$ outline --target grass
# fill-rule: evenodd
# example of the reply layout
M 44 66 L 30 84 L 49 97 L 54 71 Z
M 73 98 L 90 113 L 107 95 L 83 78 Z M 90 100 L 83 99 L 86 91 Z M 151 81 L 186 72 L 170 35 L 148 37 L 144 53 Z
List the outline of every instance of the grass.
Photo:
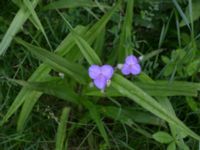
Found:
M 34 0 L 11 1 L 1 1 L 0 5 L 4 6 L 1 11 L 0 20 L 0 128 L 0 149 L 6 150 L 37 149 L 55 149 L 60 150 L 67 149 L 71 150 L 76 149 L 106 150 L 113 149 L 119 150 L 123 149 L 132 150 L 137 149 L 152 150 L 169 149 L 167 150 L 189 149 L 194 150 L 199 149 L 200 133 L 200 119 L 199 115 L 200 105 L 199 101 L 200 81 L 199 74 L 200 70 L 199 33 L 199 20 L 200 14 L 198 10 L 200 5 L 199 1 L 183 0 L 161 1 L 149 1 L 143 0 L 139 1 L 121 0 L 116 1 L 94 0 L 79 1 L 67 0 L 51 1 L 47 2 Z M 123 63 L 126 56 L 131 54 L 144 57 L 141 61 L 142 73 L 135 77 L 122 75 L 119 69 L 116 69 L 110 85 L 103 93 L 95 87 L 91 87 L 91 80 L 86 72 L 91 64 L 109 64 L 115 67 L 119 64 Z

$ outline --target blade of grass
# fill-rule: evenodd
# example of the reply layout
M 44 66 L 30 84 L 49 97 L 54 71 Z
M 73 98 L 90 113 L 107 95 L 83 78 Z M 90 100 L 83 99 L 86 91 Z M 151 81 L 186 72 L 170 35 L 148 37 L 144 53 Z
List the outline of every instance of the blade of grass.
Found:
M 32 15 L 35 26 L 36 24 L 36 28 L 37 28 L 41 31 L 45 38 L 48 44 L 50 49 L 52 50 L 52 48 L 48 38 L 42 25 L 34 9 L 34 8 L 29 0 L 23 0 L 23 2 L 30 12 L 31 16 Z
M 106 33 L 105 29 L 105 27 L 102 31 L 102 32 L 97 38 L 94 44 L 94 48 L 96 51 L 97 55 L 101 58 L 104 45 L 105 37 L 105 31 Z
M 50 95 L 52 95 L 61 99 L 66 100 L 70 102 L 78 104 L 80 102 L 76 101 L 78 100 L 78 95 L 70 88 L 69 87 L 66 80 L 55 77 L 49 77 L 48 81 L 38 82 L 25 82 L 27 81 L 19 80 L 9 79 L 9 81 L 16 83 L 28 89 L 44 93 Z
M 172 124 L 185 133 L 190 136 L 197 140 L 200 140 L 200 137 L 186 126 L 186 125 L 171 113 L 170 113 L 163 107 L 154 99 L 142 90 L 132 83 L 126 79 L 119 75 L 115 74 L 115 75 L 112 81 L 112 86 L 117 90 L 123 95 L 129 98 L 134 101 L 138 104 L 145 108 L 145 109 L 149 111 L 155 115 L 166 121 L 171 124 Z
M 171 103 L 170 104 L 170 100 L 166 97 L 160 96 L 162 97 L 156 97 L 158 101 L 164 108 L 175 116 L 176 116 L 176 114 Z M 179 128 L 178 128 L 174 125 L 173 124 L 169 124 L 170 129 L 172 134 L 174 138 L 177 138 L 177 134 L 179 138 L 179 140 L 183 143 L 184 143 L 183 139 L 181 135 L 182 135 L 182 133 Z M 149 76 L 143 73 L 142 74 L 141 73 L 139 77 L 138 77 L 140 81 L 142 81 L 144 83 L 155 83 Z M 198 87 L 197 88 L 199 91 Z
M 146 124 L 148 124 L 160 126 L 164 126 L 164 122 L 160 119 L 151 114 L 142 110 L 136 109 L 131 108 L 133 107 L 126 107 L 120 108 L 113 106 L 101 106 L 99 105 L 98 107 L 99 111 L 100 111 L 106 116 L 115 120 L 117 120 L 124 124 L 130 124 L 131 120 L 134 122 Z
M 88 109 L 91 117 L 95 122 L 99 130 L 107 145 L 108 146 L 110 146 L 108 136 L 106 132 L 104 127 L 103 122 L 100 117 L 100 112 L 99 112 L 97 107 L 93 103 L 88 100 L 86 100 L 86 99 L 82 101 L 83 105 Z
M 191 29 L 191 28 L 189 24 L 189 20 L 188 19 L 181 8 L 182 7 L 178 4 L 177 0 L 172 0 L 172 1 L 174 4 L 177 10 L 182 18 L 184 22 L 187 26 L 189 29 L 190 31 Z
M 64 150 L 65 144 L 64 142 L 66 137 L 66 123 L 68 119 L 70 109 L 65 107 L 62 112 L 60 119 L 60 120 L 57 131 L 56 136 L 56 148 L 54 149 L 59 150 Z
M 140 88 L 147 93 L 152 96 L 162 96 L 160 97 L 167 96 L 197 96 L 199 90 L 198 87 L 200 84 L 191 82 L 173 81 L 169 83 L 170 82 L 164 81 L 156 81 L 153 83 L 147 83 L 135 81 L 134 84 L 138 86 Z M 106 89 L 105 93 L 100 92 L 98 89 L 94 88 L 90 88 L 85 90 L 85 94 L 91 96 L 121 96 L 121 94 L 117 91 L 111 87 L 110 87 Z M 180 88 L 181 87 L 183 88 Z
M 132 46 L 131 44 L 132 40 L 131 41 L 132 33 L 132 24 L 133 12 L 134 4 L 134 0 L 129 0 L 131 1 L 127 1 L 127 6 L 126 10 L 125 19 L 122 27 L 122 31 L 121 31 L 119 44 L 118 49 L 118 59 L 119 63 L 122 63 L 124 61 L 125 57 L 131 54 L 132 54 Z
M 22 45 L 28 49 L 26 50 L 28 50 L 51 67 L 56 70 L 59 71 L 60 71 L 68 75 L 77 81 L 84 84 L 84 83 L 86 83 L 85 77 L 86 79 L 86 74 L 87 74 L 85 69 L 80 65 L 73 63 L 72 63 L 61 57 L 53 53 L 49 52 L 46 50 L 36 46 L 34 46 L 20 39 L 16 39 L 17 43 L 21 44 Z
M 30 12 L 26 9 L 23 8 L 25 7 L 21 7 L 20 9 L 15 16 L 12 22 L 3 38 L 0 44 L 0 56 L 4 54 L 9 46 L 11 42 L 15 36 L 19 31 L 20 29 L 23 25 L 30 15 Z M 39 0 L 33 0 L 32 4 L 33 8 L 35 8 Z
M 82 37 L 74 32 L 71 33 L 73 33 L 73 37 L 75 40 L 75 41 L 80 49 L 82 53 L 86 58 L 88 61 L 90 65 L 95 64 L 101 65 L 101 61 L 97 54 L 96 54 L 93 50 Z
M 99 7 L 96 3 L 90 0 L 75 0 L 77 1 L 71 0 L 57 0 L 59 1 L 52 2 L 43 8 L 47 10 L 50 9 L 58 9 L 69 8 L 84 7 L 88 7 L 90 8 L 95 7 Z M 101 6 L 106 7 L 108 6 L 101 4 Z

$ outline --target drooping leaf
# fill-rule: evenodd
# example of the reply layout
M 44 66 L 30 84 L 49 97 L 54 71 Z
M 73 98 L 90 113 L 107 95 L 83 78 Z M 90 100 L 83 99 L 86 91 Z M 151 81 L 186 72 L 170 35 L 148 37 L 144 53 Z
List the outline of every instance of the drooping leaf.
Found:
M 80 65 L 70 62 L 63 58 L 53 53 L 49 52 L 46 50 L 36 46 L 30 44 L 20 39 L 16 39 L 17 42 L 22 45 L 26 47 L 27 49 L 28 50 L 51 67 L 56 70 L 64 73 L 68 75 L 74 79 L 81 83 L 86 83 L 85 77 L 86 79 L 86 74 L 87 74 L 85 69 Z
M 16 83 L 24 87 L 25 88 L 36 91 L 40 92 L 57 97 L 58 98 L 69 101 L 70 102 L 79 104 L 78 103 L 78 95 L 70 88 L 69 87 L 67 81 L 66 81 L 63 79 L 58 78 L 54 77 L 49 77 L 48 81 L 38 82 L 28 82 L 20 80 L 15 80 L 11 79 L 11 81 Z

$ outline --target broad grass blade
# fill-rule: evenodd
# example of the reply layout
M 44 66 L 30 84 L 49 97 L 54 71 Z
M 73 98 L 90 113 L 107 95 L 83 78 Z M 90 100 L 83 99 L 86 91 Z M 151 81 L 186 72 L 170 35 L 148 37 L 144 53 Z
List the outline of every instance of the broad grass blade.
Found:
M 200 137 L 186 126 L 186 125 L 171 113 L 170 113 L 163 107 L 153 98 L 146 93 L 128 80 L 117 74 L 113 77 L 112 86 L 122 94 L 122 95 L 127 97 L 134 101 L 138 104 L 145 108 L 147 110 L 151 112 L 155 115 L 166 121 L 171 124 L 172 124 L 178 128 L 182 130 L 181 131 L 189 135 L 195 139 L 200 141 Z
M 60 71 L 68 75 L 79 82 L 84 84 L 85 82 L 86 84 L 86 80 L 85 80 L 87 76 L 86 70 L 80 65 L 70 62 L 63 58 L 57 55 L 39 47 L 32 45 L 20 39 L 16 39 L 17 42 L 22 45 L 26 47 L 27 49 L 28 50 L 35 55 L 40 59 L 50 66 L 52 68 L 58 71 Z

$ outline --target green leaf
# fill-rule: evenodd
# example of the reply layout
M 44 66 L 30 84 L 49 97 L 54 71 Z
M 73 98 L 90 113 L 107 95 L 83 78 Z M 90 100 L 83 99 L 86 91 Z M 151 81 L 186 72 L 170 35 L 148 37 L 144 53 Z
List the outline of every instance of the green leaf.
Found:
M 188 82 L 176 81 L 171 82 L 165 81 L 156 81 L 153 83 L 146 83 L 135 81 L 134 83 L 144 91 L 150 95 L 153 96 L 197 96 L 199 90 L 198 87 L 199 83 Z M 102 93 L 102 92 L 95 88 L 90 88 L 86 89 L 85 94 L 91 96 L 113 96 L 117 97 L 122 95 L 117 91 L 111 87 L 108 87 L 105 91 L 105 93 Z M 183 88 L 180 88 L 181 87 Z
M 48 81 L 38 82 L 28 82 L 20 80 L 15 80 L 11 79 L 10 81 L 14 82 L 24 87 L 25 88 L 36 91 L 44 93 L 50 95 L 54 96 L 61 99 L 66 100 L 70 102 L 78 104 L 78 95 L 68 86 L 68 82 L 63 79 L 58 78 L 54 77 L 50 77 L 49 76 Z
M 51 67 L 56 70 L 64 73 L 68 75 L 75 80 L 76 80 L 81 83 L 86 83 L 86 82 L 85 78 L 87 73 L 85 69 L 80 65 L 70 62 L 63 58 L 53 53 L 49 52 L 46 50 L 36 46 L 30 44 L 20 39 L 16 39 L 17 43 L 18 43 L 26 47 L 27 49 L 28 50 Z
M 189 76 L 190 76 L 195 73 L 198 72 L 200 72 L 200 59 L 197 59 L 193 61 L 186 66 L 186 71 Z
M 182 7 L 178 4 L 177 0 L 172 0 L 172 1 L 177 9 L 185 24 L 186 24 L 189 29 L 191 29 L 190 24 L 189 26 L 189 22 L 190 22 L 186 16 L 186 15 L 181 8 Z
M 69 114 L 70 109 L 68 108 L 64 108 L 62 112 L 62 114 L 60 118 L 60 120 L 57 131 L 56 136 L 56 148 L 54 149 L 59 150 L 64 150 L 64 146 L 65 148 L 64 144 L 66 143 L 64 143 L 66 136 L 66 126 Z
M 173 141 L 173 137 L 166 132 L 160 131 L 158 133 L 157 131 L 154 135 L 153 133 L 153 138 L 157 141 L 161 143 L 167 144 Z
M 94 44 L 94 48 L 98 56 L 101 58 L 101 57 L 103 53 L 103 49 L 105 41 L 105 35 L 106 31 L 105 28 L 104 28 L 101 34 L 98 35 L 97 39 L 96 39 Z
M 147 110 L 151 112 L 155 115 L 166 121 L 171 124 L 172 124 L 182 131 L 186 133 L 192 137 L 198 140 L 200 140 L 200 137 L 195 133 L 191 130 L 182 122 L 176 117 L 171 113 L 170 113 L 153 98 L 146 93 L 138 87 L 126 79 L 121 76 L 117 74 L 115 74 L 112 81 L 112 86 L 117 90 L 123 95 L 129 98 L 137 103 Z
M 198 106 L 198 102 L 195 101 L 194 98 L 190 97 L 186 97 L 186 101 L 189 106 L 190 107 L 193 112 L 194 110 L 194 112 L 199 110 Z
M 127 1 L 127 6 L 126 10 L 125 19 L 122 27 L 122 31 L 121 31 L 119 44 L 118 49 L 118 60 L 119 62 L 117 63 L 122 63 L 124 61 L 125 57 L 131 54 L 132 54 L 132 24 L 133 12 L 134 4 L 134 0 L 131 0 Z
M 158 118 L 151 114 L 142 110 L 136 109 L 130 108 L 132 107 L 122 107 L 124 108 L 118 107 L 120 108 L 113 106 L 98 106 L 98 109 L 106 116 L 115 120 L 117 120 L 124 124 L 128 124 L 129 125 L 131 121 L 146 124 L 148 124 L 162 126 L 164 125 L 162 121 Z
M 38 29 L 42 32 L 50 48 L 51 48 L 51 44 L 50 43 L 43 27 L 34 9 L 34 8 L 29 0 L 23 0 L 23 2 L 30 12 L 31 13 L 32 21 L 34 21 L 34 23 L 33 23 L 36 27 Z
M 98 56 L 86 41 L 80 36 L 74 32 L 72 32 L 73 34 L 73 38 L 74 38 L 76 43 L 80 49 L 80 50 L 87 60 L 90 65 L 95 64 L 99 64 L 100 66 L 101 62 L 101 61 L 99 57 Z
M 94 2 L 91 0 L 57 0 L 59 1 L 52 2 L 43 8 L 46 9 L 58 9 L 69 8 L 84 7 L 98 7 L 98 5 Z M 106 7 L 106 5 L 101 4 L 101 6 Z
M 176 141 L 178 148 L 182 150 L 190 150 L 190 148 L 184 143 L 180 141 Z
M 21 7 L 19 11 L 16 14 L 5 35 L 4 36 L 0 44 L 0 56 L 4 54 L 9 46 L 11 42 L 15 36 L 19 31 L 20 29 L 23 25 L 30 15 L 30 12 L 26 9 L 23 7 Z M 32 4 L 33 8 L 35 8 L 39 0 L 33 0 Z
M 168 145 L 167 150 L 176 150 L 176 143 L 174 142 L 172 142 Z
M 156 98 L 160 104 L 161 105 L 169 112 L 173 114 L 172 115 L 176 116 L 175 111 L 173 108 L 172 104 L 171 104 L 169 99 L 166 97 L 158 96 L 160 97 L 156 97 Z M 188 135 L 186 134 L 177 127 L 176 125 L 169 123 L 169 125 L 171 132 L 173 136 L 173 137 L 177 137 L 179 139 L 184 143 L 183 138 Z M 138 77 L 138 79 L 144 83 L 155 83 L 149 76 L 144 73 L 141 73 Z
M 100 113 L 98 112 L 98 108 L 93 103 L 88 100 L 84 99 L 82 99 L 82 102 L 84 106 L 88 109 L 91 117 L 95 122 L 96 123 L 99 130 L 106 143 L 109 147 L 109 144 L 110 146 L 108 136 L 106 132 L 102 121 L 100 117 Z
M 162 61 L 166 64 L 170 63 L 170 59 L 166 56 L 161 56 Z
M 197 20 L 200 16 L 200 10 L 199 12 L 200 8 L 200 1 L 198 0 L 192 0 L 192 20 L 193 22 Z M 189 3 L 186 9 L 185 14 L 186 18 L 190 18 L 190 17 L 189 8 Z M 182 27 L 186 25 L 186 24 L 183 19 L 180 23 L 180 27 Z M 191 23 L 191 19 L 190 19 L 190 23 Z

